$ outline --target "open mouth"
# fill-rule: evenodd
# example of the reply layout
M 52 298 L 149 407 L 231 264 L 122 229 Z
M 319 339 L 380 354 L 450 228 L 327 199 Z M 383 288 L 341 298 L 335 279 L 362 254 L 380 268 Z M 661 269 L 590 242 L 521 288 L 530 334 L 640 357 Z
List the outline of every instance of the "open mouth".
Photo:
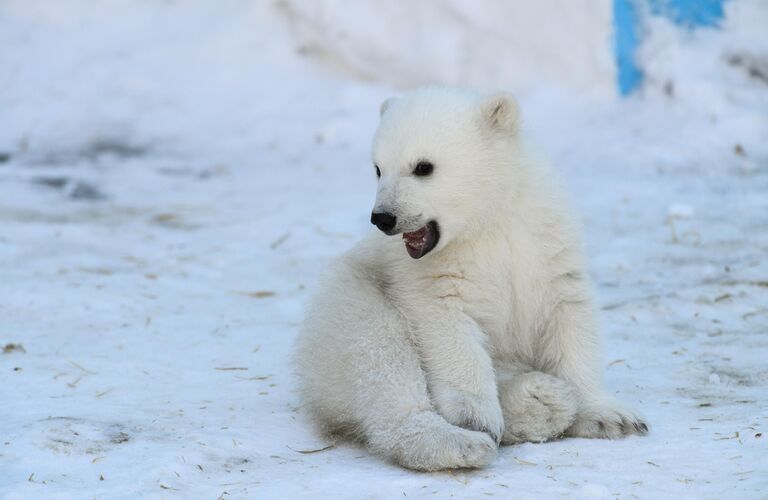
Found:
M 436 221 L 431 221 L 418 230 L 413 232 L 407 232 L 403 233 L 403 238 L 407 252 L 413 259 L 419 259 L 431 251 L 437 244 L 439 240 L 439 229 Z

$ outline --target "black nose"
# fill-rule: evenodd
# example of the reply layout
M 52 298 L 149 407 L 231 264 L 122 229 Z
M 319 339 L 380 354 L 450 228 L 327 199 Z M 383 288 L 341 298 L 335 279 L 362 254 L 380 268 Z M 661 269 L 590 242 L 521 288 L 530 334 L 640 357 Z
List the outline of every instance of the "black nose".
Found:
M 395 227 L 396 223 L 396 218 L 394 215 L 387 213 L 377 213 L 373 212 L 371 216 L 371 223 L 375 225 L 382 231 L 386 233 L 390 231 Z

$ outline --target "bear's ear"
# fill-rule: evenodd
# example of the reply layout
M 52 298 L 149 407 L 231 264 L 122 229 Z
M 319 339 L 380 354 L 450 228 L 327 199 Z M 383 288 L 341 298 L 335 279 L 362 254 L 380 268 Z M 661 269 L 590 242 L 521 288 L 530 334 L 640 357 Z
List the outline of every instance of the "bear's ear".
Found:
M 380 117 L 382 117 L 388 108 L 395 102 L 396 98 L 392 97 L 385 100 L 381 103 L 380 108 Z
M 512 133 L 516 132 L 518 125 L 518 121 L 519 115 L 517 103 L 512 95 L 505 93 L 496 93 L 486 98 L 481 105 L 483 121 L 494 130 L 497 130 Z

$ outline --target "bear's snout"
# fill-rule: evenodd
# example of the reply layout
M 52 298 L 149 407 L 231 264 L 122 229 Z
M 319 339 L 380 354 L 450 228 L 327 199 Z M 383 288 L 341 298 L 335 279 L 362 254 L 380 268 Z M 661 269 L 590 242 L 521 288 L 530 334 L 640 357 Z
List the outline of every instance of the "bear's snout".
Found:
M 371 223 L 377 226 L 378 229 L 385 233 L 389 234 L 394 228 L 397 220 L 396 216 L 386 212 L 377 213 L 373 212 L 371 216 Z

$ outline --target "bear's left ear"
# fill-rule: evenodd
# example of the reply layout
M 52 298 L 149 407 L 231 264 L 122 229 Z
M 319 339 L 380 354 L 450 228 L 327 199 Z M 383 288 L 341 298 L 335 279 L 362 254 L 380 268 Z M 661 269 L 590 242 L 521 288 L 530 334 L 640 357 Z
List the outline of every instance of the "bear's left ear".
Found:
M 394 96 L 383 101 L 380 106 L 380 117 L 382 117 L 388 108 L 394 103 L 396 99 Z
M 481 105 L 482 114 L 482 118 L 488 126 L 495 130 L 512 133 L 517 132 L 519 115 L 517 103 L 512 95 L 507 93 L 496 93 L 486 98 Z

